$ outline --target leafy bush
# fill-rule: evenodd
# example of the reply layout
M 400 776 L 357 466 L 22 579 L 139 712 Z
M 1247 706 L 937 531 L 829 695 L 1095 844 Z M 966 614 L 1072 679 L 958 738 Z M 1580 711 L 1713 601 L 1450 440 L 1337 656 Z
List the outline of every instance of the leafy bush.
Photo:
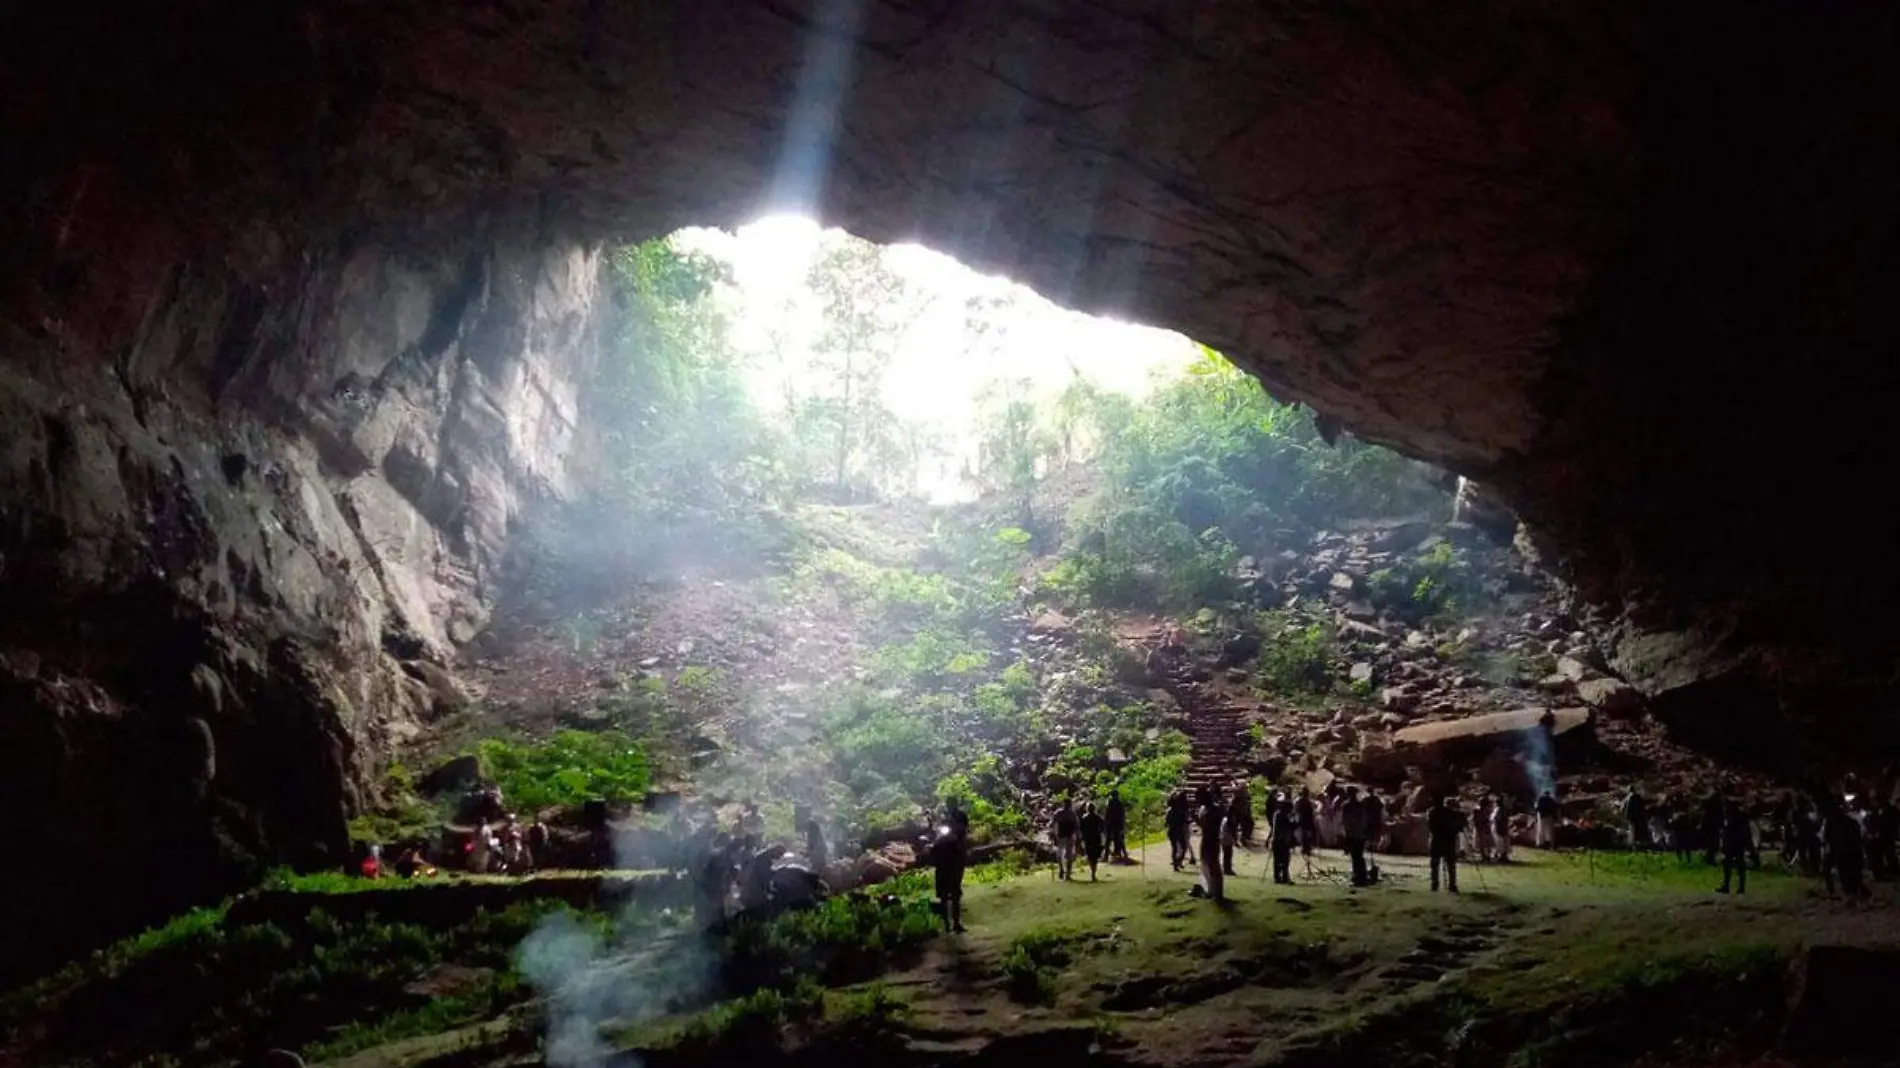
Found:
M 499 912 L 479 912 L 467 922 L 443 929 L 381 921 L 374 916 L 348 922 L 317 908 L 295 922 L 232 924 L 223 909 L 198 910 L 154 931 L 121 943 L 35 990 L 31 1004 L 7 1002 L 3 1014 L 14 1027 L 30 1012 L 40 1033 L 35 1049 L 54 1063 L 81 1061 L 99 1066 L 133 1064 L 189 1050 L 192 1065 L 244 1064 L 261 1046 L 318 1047 L 331 1042 L 370 1042 L 376 1033 L 422 1033 L 462 1011 L 471 1019 L 491 1015 L 528 996 L 513 978 L 513 949 L 542 917 L 565 906 L 525 902 Z M 443 962 L 495 971 L 495 980 L 458 1002 L 410 1010 L 406 987 Z
M 1033 1004 L 1053 1004 L 1055 1000 L 1057 970 L 1069 964 L 1072 959 L 1070 944 L 1077 936 L 1071 930 L 1052 928 L 1035 928 L 1014 939 L 1004 952 L 1001 965 L 1007 991 L 1013 1000 Z
M 1270 615 L 1264 628 L 1265 636 L 1259 658 L 1258 677 L 1262 686 L 1275 696 L 1285 698 L 1311 697 L 1328 693 L 1332 687 L 1334 671 L 1329 642 L 1325 628 L 1317 623 L 1299 627 L 1285 623 L 1279 617 Z
M 624 801 L 644 797 L 650 783 L 650 769 L 645 750 L 620 730 L 598 732 L 562 730 L 542 741 L 521 741 L 493 738 L 479 742 L 476 749 L 486 776 L 497 783 L 509 804 L 531 811 L 558 805 L 579 805 L 591 800 Z
M 741 919 L 731 926 L 722 948 L 722 964 L 728 989 L 741 992 L 764 988 L 789 989 L 802 978 L 815 977 L 830 986 L 874 977 L 936 935 L 940 926 L 925 897 L 908 894 L 891 903 L 859 893 L 833 897 L 812 908 L 785 913 L 765 921 Z

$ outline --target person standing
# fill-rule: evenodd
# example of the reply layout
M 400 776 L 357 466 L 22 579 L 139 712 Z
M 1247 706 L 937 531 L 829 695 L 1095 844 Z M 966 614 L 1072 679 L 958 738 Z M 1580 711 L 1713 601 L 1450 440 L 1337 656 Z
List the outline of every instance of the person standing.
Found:
M 1112 790 L 1106 806 L 1104 825 L 1108 855 L 1114 860 L 1127 860 L 1126 827 L 1127 818 L 1125 805 L 1119 794 L 1119 787 Z
M 1269 816 L 1270 847 L 1272 856 L 1273 881 L 1277 884 L 1287 885 L 1292 883 L 1290 872 L 1290 861 L 1298 831 L 1292 805 L 1283 791 L 1274 798 Z
M 1705 863 L 1712 865 L 1716 863 L 1721 844 L 1722 827 L 1725 821 L 1726 805 L 1720 790 L 1711 793 L 1703 803 L 1700 831 Z
M 1345 850 L 1351 861 L 1351 884 L 1356 887 L 1363 887 L 1370 884 L 1370 875 L 1366 860 L 1367 832 L 1366 806 L 1355 786 L 1347 789 L 1344 799 L 1340 806 L 1341 829 Z
M 1316 804 L 1309 788 L 1303 786 L 1293 807 L 1298 829 L 1302 854 L 1311 857 L 1318 843 L 1319 832 L 1318 815 Z
M 1222 823 L 1221 852 L 1222 870 L 1226 876 L 1238 876 L 1233 864 L 1235 849 L 1240 840 L 1243 823 L 1246 814 L 1244 798 L 1237 789 L 1232 799 L 1226 806 Z
M 1466 817 L 1456 806 L 1449 795 L 1441 795 L 1427 815 L 1427 826 L 1429 841 L 1431 891 L 1439 891 L 1441 868 L 1449 893 L 1458 893 L 1456 877 L 1459 841 L 1465 827 Z
M 1382 852 L 1384 848 L 1386 810 L 1384 801 L 1376 790 L 1368 789 L 1364 799 L 1364 806 L 1367 830 L 1367 847 L 1370 852 Z
M 1721 831 L 1721 849 L 1723 882 L 1716 892 L 1726 894 L 1730 892 L 1732 874 L 1735 880 L 1735 894 L 1745 893 L 1748 862 L 1754 843 L 1751 821 L 1739 802 L 1730 801 L 1724 807 L 1724 820 Z
M 1221 864 L 1221 846 L 1222 826 L 1225 821 L 1225 807 L 1218 787 L 1209 785 L 1202 787 L 1197 819 L 1201 836 L 1201 882 L 1200 889 L 1205 896 L 1217 902 L 1224 900 L 1224 873 Z
M 1063 880 L 1070 880 L 1076 855 L 1079 823 L 1072 799 L 1065 799 L 1053 819 L 1053 833 L 1058 865 L 1058 877 Z
M 1190 812 L 1187 796 L 1184 791 L 1176 791 L 1169 799 L 1165 816 L 1166 830 L 1170 845 L 1172 870 L 1180 871 L 1184 861 L 1192 863 L 1189 832 Z
M 1097 881 L 1097 870 L 1104 851 L 1104 821 L 1102 816 L 1096 812 L 1093 802 L 1085 802 L 1079 821 L 1079 830 L 1083 854 L 1089 869 L 1091 882 Z
M 1491 812 L 1494 858 L 1497 863 L 1509 863 L 1512 846 L 1511 831 L 1509 816 L 1510 810 L 1508 796 L 1500 796 L 1496 800 Z
M 1649 827 L 1648 803 L 1635 784 L 1631 784 L 1621 805 L 1622 812 L 1628 831 L 1631 848 L 1635 850 L 1648 850 L 1652 845 Z
M 1254 834 L 1255 824 L 1249 789 L 1245 781 L 1237 781 L 1234 787 L 1233 801 L 1229 809 L 1231 819 L 1237 815 L 1239 821 L 1236 833 L 1239 844 L 1250 849 Z
M 947 812 L 945 824 L 939 828 L 930 852 L 934 868 L 934 887 L 947 933 L 963 933 L 965 929 L 961 922 L 961 899 L 964 874 L 967 863 L 967 842 L 968 818 L 953 800 Z
M 1561 809 L 1553 793 L 1547 789 L 1540 795 L 1535 804 L 1535 820 L 1534 839 L 1538 848 L 1545 849 L 1553 848 L 1555 844 L 1556 832 L 1560 817 Z
M 1480 802 L 1475 814 L 1474 829 L 1478 858 L 1481 863 L 1488 863 L 1493 859 L 1494 845 L 1494 799 L 1487 794 Z
M 803 831 L 806 841 L 806 851 L 807 859 L 813 871 L 822 875 L 828 865 L 829 859 L 828 847 L 821 825 L 815 815 L 809 815 L 804 822 Z
M 1828 891 L 1832 894 L 1837 874 L 1844 895 L 1857 900 L 1869 896 L 1863 881 L 1865 858 L 1863 833 L 1859 824 L 1848 809 L 1830 796 L 1825 803 L 1822 816 L 1822 837 L 1826 851 L 1822 868 Z

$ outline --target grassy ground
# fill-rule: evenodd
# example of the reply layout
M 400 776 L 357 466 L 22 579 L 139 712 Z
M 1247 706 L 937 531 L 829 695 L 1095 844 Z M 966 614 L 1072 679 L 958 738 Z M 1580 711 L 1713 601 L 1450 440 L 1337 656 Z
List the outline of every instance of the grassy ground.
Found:
M 967 936 L 939 938 L 922 966 L 881 980 L 880 990 L 897 1005 L 888 1027 L 921 1060 L 999 1050 L 1038 1037 L 1073 1035 L 1072 1048 L 1132 1064 L 1455 1064 L 1542 1065 L 1627 1063 L 1641 1056 L 1681 1056 L 1716 1065 L 1770 1046 L 1785 998 L 1784 965 L 1805 944 L 1818 941 L 1893 941 L 1887 910 L 1853 910 L 1815 897 L 1813 884 L 1776 872 L 1754 872 L 1746 897 L 1717 896 L 1715 870 L 1662 857 L 1525 853 L 1510 867 L 1462 867 L 1460 895 L 1431 894 L 1422 861 L 1380 857 L 1385 879 L 1376 889 L 1350 890 L 1337 852 L 1317 857 L 1312 875 L 1295 859 L 1296 886 L 1282 887 L 1261 879 L 1264 853 L 1243 856 L 1223 907 L 1188 896 L 1194 875 L 1169 871 L 1164 849 L 1150 848 L 1147 865 L 1103 867 L 1101 881 L 1055 882 L 1047 871 L 970 889 L 966 906 Z M 793 1045 L 823 1041 L 794 1027 Z
M 744 995 L 661 1018 L 592 1013 L 582 1030 L 654 1067 L 696 1063 L 927 1064 L 969 1058 L 988 1064 L 1095 1057 L 1122 1064 L 1451 1065 L 1742 1064 L 1772 1045 L 1787 1001 L 1785 965 L 1805 944 L 1898 942 L 1889 886 L 1873 909 L 1822 899 L 1814 883 L 1775 872 L 1754 872 L 1747 897 L 1716 896 L 1716 871 L 1658 856 L 1522 854 L 1513 866 L 1461 868 L 1461 894 L 1431 893 L 1420 860 L 1383 856 L 1381 886 L 1351 890 L 1337 852 L 1294 864 L 1295 886 L 1264 880 L 1265 853 L 1243 853 L 1223 906 L 1189 897 L 1195 875 L 1170 871 L 1157 844 L 1144 864 L 1103 866 L 1100 881 L 1056 882 L 1048 868 L 972 872 L 962 936 L 935 935 L 917 905 L 848 904 L 728 936 L 701 985 Z M 315 1062 L 358 1068 L 542 1064 L 538 1042 L 550 1005 L 511 965 L 527 924 L 490 919 L 433 932 L 382 924 L 233 928 L 209 909 L 33 992 L 45 1012 L 13 1000 L 32 1064 L 227 1063 L 224 1052 L 287 1043 Z M 679 917 L 655 912 L 642 921 L 595 919 L 602 954 L 590 974 L 653 990 L 642 1006 L 706 1004 L 678 994 L 693 971 Z M 451 963 L 473 984 L 436 994 L 397 996 L 398 988 Z M 908 876 L 890 889 L 914 902 L 928 876 Z M 304 888 L 315 902 L 344 903 L 315 884 Z M 172 1060 L 139 1052 L 178 1049 Z

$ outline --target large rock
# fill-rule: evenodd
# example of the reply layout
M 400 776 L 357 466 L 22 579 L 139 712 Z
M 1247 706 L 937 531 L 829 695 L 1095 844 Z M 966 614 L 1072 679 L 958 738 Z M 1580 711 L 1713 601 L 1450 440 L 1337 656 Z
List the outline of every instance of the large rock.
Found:
M 1575 687 L 1578 699 L 1608 716 L 1622 718 L 1638 715 L 1643 711 L 1644 700 L 1640 692 L 1621 680 L 1610 678 L 1584 680 Z
M 1544 763 L 1576 755 L 1593 742 L 1591 711 L 1585 708 L 1547 709 L 1531 708 L 1514 711 L 1479 715 L 1408 726 L 1394 733 L 1394 757 L 1422 767 L 1443 768 L 1457 766 L 1479 767 L 1498 750 L 1520 754 Z

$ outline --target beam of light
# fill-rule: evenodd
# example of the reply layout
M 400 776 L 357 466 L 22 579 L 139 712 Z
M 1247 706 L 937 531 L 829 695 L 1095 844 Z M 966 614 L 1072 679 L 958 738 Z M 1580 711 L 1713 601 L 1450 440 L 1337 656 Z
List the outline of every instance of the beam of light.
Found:
M 784 138 L 769 194 L 768 210 L 775 213 L 812 213 L 821 203 L 847 91 L 850 85 L 855 62 L 856 33 L 862 18 L 862 0 L 820 0 L 806 35 L 806 53 L 797 77 L 795 95 L 788 115 Z

